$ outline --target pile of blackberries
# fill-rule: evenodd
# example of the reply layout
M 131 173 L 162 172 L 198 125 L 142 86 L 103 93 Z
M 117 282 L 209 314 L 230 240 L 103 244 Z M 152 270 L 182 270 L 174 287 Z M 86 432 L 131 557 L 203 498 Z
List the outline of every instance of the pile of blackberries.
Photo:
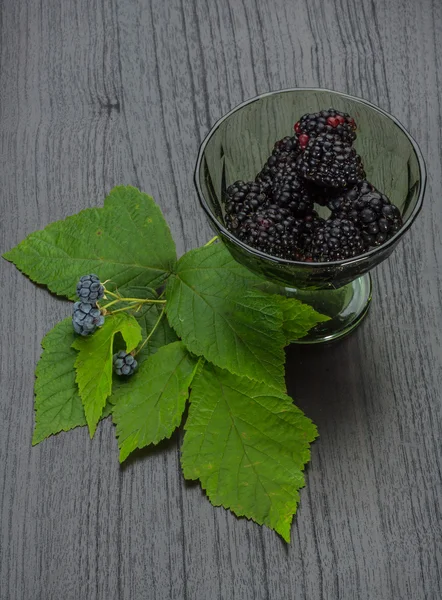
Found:
M 253 182 L 237 181 L 227 188 L 225 199 L 225 222 L 228 229 L 243 242 L 272 256 L 299 261 L 336 261 L 351 258 L 385 242 L 402 227 L 402 218 L 399 210 L 388 198 L 367 181 L 362 160 L 352 145 L 356 137 L 356 123 L 350 115 L 332 109 L 305 115 L 294 125 L 295 135 L 277 141 L 271 155 Z M 327 220 L 321 219 L 315 209 L 315 204 L 328 207 L 332 213 Z

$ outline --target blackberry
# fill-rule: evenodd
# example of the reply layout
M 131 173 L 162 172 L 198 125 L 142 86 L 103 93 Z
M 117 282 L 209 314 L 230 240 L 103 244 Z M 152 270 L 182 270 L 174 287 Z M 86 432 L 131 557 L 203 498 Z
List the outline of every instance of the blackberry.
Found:
M 364 252 L 364 243 L 360 232 L 350 220 L 344 219 L 332 219 L 326 221 L 324 225 L 314 233 L 314 236 L 308 250 L 313 261 L 331 261 L 347 259 L 354 257 Z
M 97 328 L 103 325 L 104 321 L 104 316 L 101 316 L 100 309 L 88 302 L 75 302 L 73 308 L 73 318 L 72 316 L 73 327 L 76 333 L 85 336 L 89 335 L 95 332 Z
M 101 283 L 97 275 L 92 274 L 81 277 L 77 285 L 76 291 L 79 298 L 84 302 L 94 304 L 104 296 L 104 287 Z
M 273 256 L 294 260 L 303 260 L 303 249 L 308 244 L 313 230 L 323 222 L 313 211 L 302 219 L 293 217 L 289 210 L 275 205 L 271 205 L 264 210 L 252 215 L 241 224 L 235 232 L 236 236 L 247 244 Z
M 331 134 L 321 134 L 311 139 L 307 147 L 297 160 L 297 168 L 300 175 L 309 181 L 323 187 L 338 188 L 346 188 L 364 179 L 365 174 L 361 158 L 350 144 L 343 142 L 339 136 Z
M 249 245 L 269 254 L 277 257 L 288 258 L 294 253 L 297 246 L 296 242 L 297 232 L 300 222 L 293 217 L 287 209 L 281 208 L 275 205 L 271 206 L 257 213 L 250 216 L 244 221 L 243 221 L 235 232 L 237 237 Z
M 123 375 L 127 377 L 133 374 L 138 364 L 133 355 L 126 353 L 123 349 L 117 353 L 113 355 L 113 366 L 114 372 L 118 375 Z
M 328 195 L 327 200 L 327 206 L 331 211 L 333 216 L 340 218 L 348 218 L 348 214 L 352 209 L 355 202 L 360 196 L 375 190 L 374 186 L 366 180 L 364 180 L 345 191 L 338 190 L 333 193 Z
M 312 198 L 308 191 L 304 182 L 294 171 L 286 166 L 280 173 L 276 174 L 271 189 L 272 203 L 282 208 L 287 208 L 294 217 L 302 217 L 312 212 L 314 203 Z
M 353 118 L 349 114 L 340 112 L 332 108 L 315 113 L 303 115 L 294 127 L 295 132 L 302 146 L 309 141 L 306 137 L 310 138 L 325 133 L 333 133 L 338 135 L 344 141 L 351 144 L 356 138 L 356 124 Z
M 284 138 L 275 143 L 272 153 L 261 170 L 256 177 L 256 182 L 260 183 L 265 189 L 269 189 L 272 185 L 274 178 L 284 170 L 288 172 L 295 169 L 296 160 L 302 150 L 296 136 Z
M 368 182 L 364 181 L 341 196 L 334 199 L 329 205 L 333 215 L 351 220 L 360 230 L 366 248 L 381 245 L 402 227 L 403 221 L 399 209 L 383 194 L 377 190 Z
M 297 174 L 296 169 L 296 160 L 300 153 L 300 146 L 295 137 L 286 137 L 276 143 L 273 151 L 271 155 L 256 179 L 268 194 L 270 202 L 284 208 L 288 208 L 293 216 L 298 217 L 303 216 L 313 209 L 313 203 L 309 197 L 304 183 Z
M 302 221 L 301 230 L 298 235 L 298 247 L 305 251 L 309 254 L 308 252 L 311 245 L 316 235 L 317 231 L 321 229 L 325 224 L 326 220 L 318 216 L 317 212 L 312 210 L 312 213 L 306 216 Z
M 245 220 L 249 214 L 255 212 L 264 206 L 268 201 L 268 197 L 260 183 L 237 181 L 229 186 L 226 191 L 225 211 L 226 215 L 225 220 L 228 227 L 236 228 L 238 224 Z

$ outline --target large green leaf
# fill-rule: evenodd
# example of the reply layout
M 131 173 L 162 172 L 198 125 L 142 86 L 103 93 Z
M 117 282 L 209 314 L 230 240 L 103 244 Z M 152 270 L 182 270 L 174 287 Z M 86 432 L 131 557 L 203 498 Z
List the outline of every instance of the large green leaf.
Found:
M 162 283 L 174 266 L 176 257 L 175 246 L 168 227 L 159 208 L 151 197 L 130 186 L 120 186 L 113 189 L 104 201 L 104 207 L 87 209 L 62 221 L 50 224 L 43 230 L 32 233 L 23 241 L 3 256 L 36 282 L 47 286 L 53 292 L 74 299 L 76 282 L 83 274 L 96 273 L 102 281 L 112 280 L 111 286 L 134 285 L 156 287 Z
M 72 347 L 79 351 L 75 361 L 76 379 L 84 408 L 87 422 L 91 437 L 94 433 L 98 422 L 103 412 L 106 402 L 112 391 L 112 374 L 113 368 L 112 361 L 114 336 L 120 332 L 126 344 L 126 351 L 131 352 L 142 339 L 141 329 L 134 317 L 123 312 L 107 316 L 102 327 L 89 337 L 79 337 L 72 343 Z
M 222 245 L 220 244 L 190 251 L 179 260 L 175 274 L 169 279 L 166 292 L 167 300 L 167 313 L 169 321 L 191 352 L 203 356 L 218 366 L 240 375 L 245 375 L 253 379 L 284 389 L 284 353 L 285 337 L 282 332 L 282 311 L 269 295 L 251 288 L 252 275 L 246 279 L 248 271 L 236 263 Z
M 185 427 L 185 435 L 182 450 L 182 466 L 186 479 L 199 479 L 211 502 L 216 506 L 221 505 L 232 510 L 236 515 L 248 517 L 277 531 L 286 541 L 290 541 L 290 526 L 299 501 L 299 489 L 304 486 L 304 467 L 310 458 L 309 446 L 317 435 L 316 427 L 292 402 L 289 397 L 268 386 L 236 376 L 207 363 L 201 371 L 196 375 L 192 384 L 189 415 Z
M 150 444 L 156 444 L 163 439 L 170 437 L 181 421 L 189 391 L 189 387 L 194 374 L 197 362 L 188 352 L 183 343 L 178 341 L 161 348 L 152 356 L 143 362 L 131 380 L 131 385 L 121 386 L 113 396 L 114 405 L 113 414 L 120 451 L 120 461 L 124 461 L 131 452 L 137 448 L 142 448 Z
M 329 317 L 318 312 L 310 306 L 296 299 L 282 296 L 273 295 L 272 297 L 279 305 L 283 314 L 283 330 L 287 343 L 291 342 L 306 336 L 312 328 L 319 323 L 329 321 Z
M 68 431 L 78 426 L 87 425 L 84 410 L 75 380 L 75 372 L 74 365 L 78 353 L 71 347 L 73 342 L 77 337 L 73 330 L 71 318 L 67 318 L 55 326 L 42 340 L 43 353 L 36 367 L 35 398 L 35 426 L 32 444 L 37 444 L 50 435 L 63 431 Z M 107 404 L 103 412 L 103 417 L 110 414 L 113 405 Z

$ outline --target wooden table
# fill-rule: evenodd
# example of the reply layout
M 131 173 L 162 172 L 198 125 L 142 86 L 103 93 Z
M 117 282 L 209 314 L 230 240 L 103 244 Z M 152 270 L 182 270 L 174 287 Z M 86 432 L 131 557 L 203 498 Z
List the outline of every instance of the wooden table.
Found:
M 116 184 L 132 184 L 154 195 L 176 236 L 179 253 L 207 242 L 211 233 L 193 188 L 192 173 L 199 144 L 215 120 L 244 99 L 269 90 L 299 86 L 328 87 L 362 96 L 396 115 L 417 139 L 427 160 L 429 180 L 424 210 L 394 255 L 374 271 L 374 300 L 370 316 L 355 334 L 331 347 L 290 347 L 286 364 L 290 394 L 318 425 L 321 437 L 315 444 L 289 547 L 274 533 L 210 505 L 198 485 L 185 484 L 179 466 L 180 436 L 120 468 L 112 424 L 104 422 L 92 442 L 84 428 L 56 436 L 31 449 L 34 369 L 43 335 L 71 309 L 22 276 L 13 266 L 1 260 L 2 336 L 0 431 L 0 600 L 216 600 L 247 599 L 438 600 L 442 597 L 441 476 L 442 302 L 441 284 L 442 4 L 436 0 L 374 0 L 370 2 L 305 0 L 112 0 L 3 0 L 1 11 L 0 100 L 1 250 L 9 249 L 31 232 L 86 207 L 101 205 L 104 195 Z

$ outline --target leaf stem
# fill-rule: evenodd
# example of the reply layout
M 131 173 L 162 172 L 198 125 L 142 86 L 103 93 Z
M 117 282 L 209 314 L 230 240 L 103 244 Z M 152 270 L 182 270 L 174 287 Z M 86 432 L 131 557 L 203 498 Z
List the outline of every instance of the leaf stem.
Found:
M 140 352 L 147 343 L 152 337 L 159 325 L 164 315 L 165 311 L 165 307 L 163 307 L 159 316 L 151 331 L 142 344 L 137 350 L 135 353 L 135 356 Z
M 106 309 L 111 306 L 117 303 L 122 302 L 129 302 L 133 305 L 134 304 L 143 304 L 147 303 L 152 304 L 165 304 L 166 300 L 149 299 L 127 298 L 122 297 L 118 297 L 118 298 L 105 305 L 100 307 L 102 309 Z M 117 310 L 112 312 L 118 312 Z
M 218 236 L 215 236 L 205 244 L 204 247 L 210 246 L 212 244 L 217 240 L 218 240 Z
M 102 309 L 106 309 L 111 306 L 119 302 L 120 302 L 120 298 L 117 298 L 109 303 L 99 307 Z
M 161 304 L 165 304 L 167 300 L 153 299 L 148 299 L 128 298 L 120 298 L 120 301 L 134 302 L 139 303 L 144 303 Z
M 104 290 L 105 294 L 107 294 L 116 298 L 122 298 L 122 297 L 120 293 L 118 293 L 118 288 L 114 288 L 116 289 L 116 292 L 113 292 L 109 290 L 105 287 Z M 153 294 L 157 295 L 157 293 L 155 289 L 151 287 L 147 287 L 144 289 L 151 291 Z M 104 282 L 104 284 L 108 282 Z
M 136 304 L 131 304 L 131 305 L 115 310 L 108 313 L 109 315 L 113 315 L 117 313 L 134 309 L 136 306 Z

